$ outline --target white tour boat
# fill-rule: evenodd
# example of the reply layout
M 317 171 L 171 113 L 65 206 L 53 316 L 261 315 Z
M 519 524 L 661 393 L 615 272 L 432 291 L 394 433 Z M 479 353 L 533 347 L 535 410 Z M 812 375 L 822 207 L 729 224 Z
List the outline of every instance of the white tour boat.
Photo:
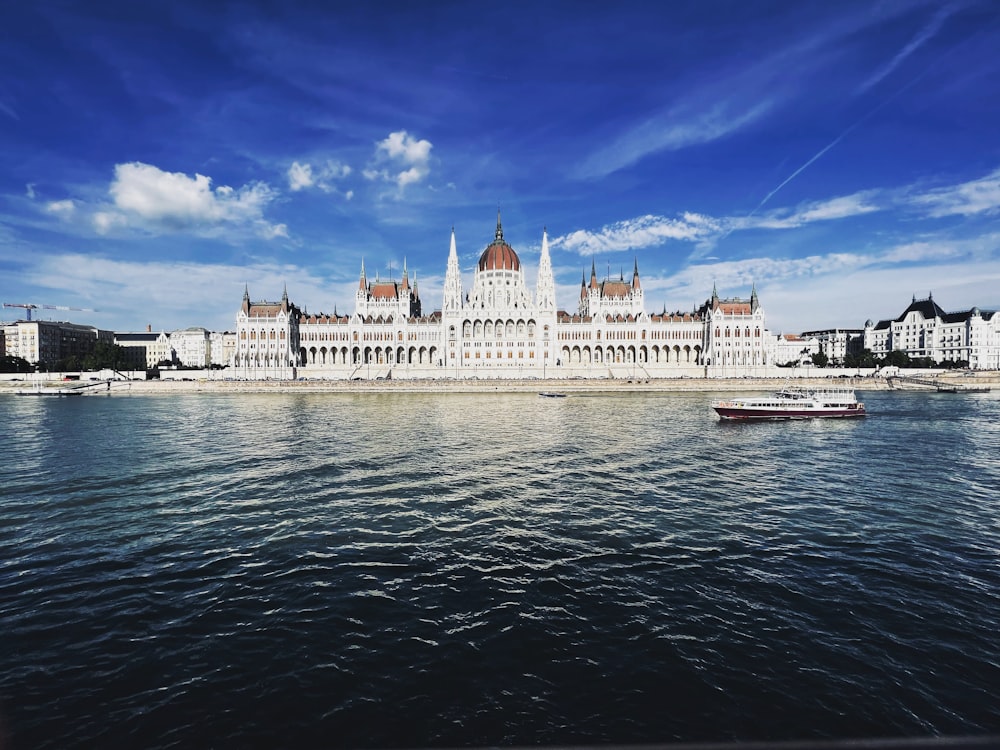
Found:
M 811 388 L 787 387 L 768 396 L 755 396 L 713 401 L 712 406 L 723 420 L 765 420 L 860 417 L 865 416 L 865 405 L 857 400 L 854 390 L 850 388 Z

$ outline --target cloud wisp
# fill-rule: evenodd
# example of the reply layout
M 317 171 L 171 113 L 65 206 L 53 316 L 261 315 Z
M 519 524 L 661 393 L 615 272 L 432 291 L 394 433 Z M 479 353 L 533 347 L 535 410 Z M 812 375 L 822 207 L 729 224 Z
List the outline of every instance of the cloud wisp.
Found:
M 712 217 L 688 211 L 676 218 L 648 215 L 619 221 L 596 230 L 577 230 L 551 239 L 549 245 L 586 256 L 604 252 L 628 252 L 658 246 L 670 241 L 692 242 L 705 249 L 713 246 L 719 239 L 736 231 L 759 229 L 793 229 L 815 222 L 844 219 L 882 210 L 875 199 L 875 191 L 864 191 L 855 194 L 802 204 L 793 210 L 780 209 L 753 217 Z
M 673 151 L 718 140 L 734 133 L 763 117 L 771 109 L 772 103 L 766 100 L 745 106 L 730 101 L 718 102 L 701 111 L 689 111 L 694 105 L 681 105 L 649 119 L 618 137 L 609 145 L 588 156 L 577 170 L 575 176 L 581 179 L 600 178 L 635 164 L 648 155 L 664 151 Z
M 857 92 L 859 94 L 866 92 L 891 74 L 899 65 L 938 33 L 947 18 L 957 11 L 957 7 L 948 5 L 939 9 L 925 26 L 887 63 L 881 68 L 876 71 L 858 87 Z
M 325 193 L 340 193 L 335 183 L 350 176 L 353 171 L 350 166 L 335 160 L 329 160 L 315 167 L 309 162 L 294 161 L 287 171 L 288 187 L 293 193 L 314 188 L 318 189 Z M 353 196 L 353 190 L 348 190 L 342 193 L 346 199 L 350 200 Z
M 912 206 L 920 208 L 926 208 L 928 215 L 935 218 L 957 215 L 967 217 L 979 214 L 991 215 L 1000 213 L 1000 168 L 985 177 L 953 186 L 934 189 L 912 197 Z
M 588 256 L 601 252 L 620 252 L 660 245 L 670 240 L 695 241 L 702 239 L 718 231 L 718 223 L 713 219 L 693 213 L 685 213 L 679 219 L 650 215 L 624 220 L 604 227 L 597 231 L 579 230 L 550 239 L 550 246 L 575 252 L 582 256 Z

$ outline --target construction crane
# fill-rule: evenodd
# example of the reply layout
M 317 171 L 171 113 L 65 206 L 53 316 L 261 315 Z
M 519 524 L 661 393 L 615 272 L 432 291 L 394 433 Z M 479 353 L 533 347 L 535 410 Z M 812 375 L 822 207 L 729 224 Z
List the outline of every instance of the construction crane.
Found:
M 32 321 L 32 310 L 44 309 L 72 311 L 99 312 L 96 310 L 82 308 L 42 304 L 26 303 L 11 303 L 3 302 L 3 308 L 21 308 L 26 310 L 26 317 L 27 321 Z

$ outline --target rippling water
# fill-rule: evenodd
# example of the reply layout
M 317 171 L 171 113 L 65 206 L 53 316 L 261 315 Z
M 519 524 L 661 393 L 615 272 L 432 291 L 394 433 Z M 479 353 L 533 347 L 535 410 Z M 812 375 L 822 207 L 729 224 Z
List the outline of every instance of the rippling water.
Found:
M 750 425 L 719 423 L 703 393 L 595 395 L 543 400 L 531 394 L 315 394 L 0 399 L 5 454 L 0 467 L 0 708 L 14 747 L 395 746 L 603 743 L 950 735 L 1000 733 L 1000 395 L 865 393 L 870 418 Z

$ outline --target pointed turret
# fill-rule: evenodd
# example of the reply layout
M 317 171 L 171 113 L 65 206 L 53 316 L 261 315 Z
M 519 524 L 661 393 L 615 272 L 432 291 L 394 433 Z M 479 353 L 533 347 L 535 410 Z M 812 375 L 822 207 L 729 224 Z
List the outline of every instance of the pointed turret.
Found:
M 362 259 L 359 286 L 359 290 L 366 290 L 367 285 L 366 278 L 366 274 L 365 270 L 364 259 Z
M 591 273 L 590 288 L 595 291 L 598 287 L 598 283 L 596 273 L 596 267 L 595 262 L 592 258 L 592 271 Z
M 503 241 L 503 234 L 501 222 L 500 208 L 498 204 L 497 219 L 497 225 L 495 235 L 495 241 Z
M 543 228 L 543 234 L 536 290 L 536 303 L 541 312 L 555 312 L 555 288 L 553 271 L 551 263 L 547 234 L 547 229 Z
M 457 252 L 455 230 L 452 226 L 450 241 L 450 246 L 443 292 L 442 308 L 443 312 L 457 312 L 461 310 L 463 297 L 461 283 L 461 274 Z M 498 228 L 499 226 L 499 212 L 498 214 Z
M 637 258 L 634 261 L 634 266 L 632 284 L 632 289 L 637 291 L 640 287 L 639 275 L 637 263 Z
M 755 283 L 752 284 L 751 301 L 751 312 L 756 312 L 759 306 L 759 302 L 755 286 Z

